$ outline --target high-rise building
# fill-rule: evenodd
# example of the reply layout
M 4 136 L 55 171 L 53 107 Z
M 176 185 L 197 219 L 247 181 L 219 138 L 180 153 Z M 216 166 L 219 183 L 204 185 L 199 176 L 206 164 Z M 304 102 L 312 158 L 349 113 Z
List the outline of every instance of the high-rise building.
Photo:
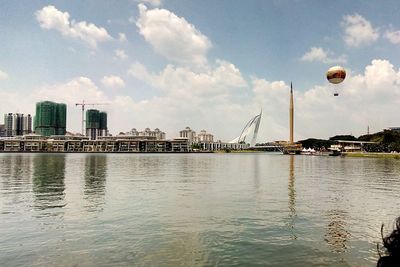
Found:
M 65 135 L 66 131 L 66 117 L 67 109 L 66 104 L 52 102 L 50 101 L 45 101 L 36 103 L 36 114 L 34 120 L 34 124 L 35 132 L 43 136 L 60 135 Z
M 0 124 L 0 137 L 2 137 L 6 136 L 5 133 L 5 125 L 4 124 Z
M 90 140 L 96 140 L 98 136 L 105 136 L 108 134 L 107 121 L 107 113 L 105 112 L 101 112 L 98 110 L 94 109 L 90 109 L 86 111 L 86 136 L 90 138 Z
M 4 115 L 4 131 L 3 135 L 8 137 L 25 135 L 31 133 L 32 131 L 32 119 L 30 114 L 26 115 L 18 113 L 9 113 Z
M 56 135 L 65 135 L 66 133 L 66 126 L 67 112 L 67 108 L 66 104 L 58 103 L 56 103 L 56 111 L 55 118 L 56 116 L 55 127 Z
M 108 132 L 107 123 L 107 113 L 105 112 L 99 112 L 99 125 L 98 136 L 107 136 Z
M 30 114 L 23 116 L 22 121 L 21 130 L 22 128 L 22 135 L 24 135 L 32 133 L 32 118 Z
M 15 132 L 13 132 L 13 126 L 14 122 L 13 113 L 9 113 L 4 115 L 5 134 L 5 136 L 10 137 L 15 135 Z

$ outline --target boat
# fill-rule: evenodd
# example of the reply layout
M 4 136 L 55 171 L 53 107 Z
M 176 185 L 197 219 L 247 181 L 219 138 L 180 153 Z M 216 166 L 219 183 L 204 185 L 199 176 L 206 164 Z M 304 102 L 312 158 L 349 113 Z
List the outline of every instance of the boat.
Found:
M 330 152 L 329 156 L 340 156 L 342 152 L 341 149 L 342 147 L 339 145 L 331 145 L 330 149 L 329 147 L 328 149 L 332 152 Z

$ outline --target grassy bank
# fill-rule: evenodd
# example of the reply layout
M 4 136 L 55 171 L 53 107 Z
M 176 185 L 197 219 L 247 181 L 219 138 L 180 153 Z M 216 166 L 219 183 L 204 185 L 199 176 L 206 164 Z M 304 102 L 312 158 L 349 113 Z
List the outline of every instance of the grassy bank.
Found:
M 350 157 L 360 157 L 379 158 L 387 158 L 400 159 L 400 154 L 398 153 L 374 153 L 366 152 L 362 153 L 356 152 L 345 152 L 347 153 L 342 153 L 343 156 Z

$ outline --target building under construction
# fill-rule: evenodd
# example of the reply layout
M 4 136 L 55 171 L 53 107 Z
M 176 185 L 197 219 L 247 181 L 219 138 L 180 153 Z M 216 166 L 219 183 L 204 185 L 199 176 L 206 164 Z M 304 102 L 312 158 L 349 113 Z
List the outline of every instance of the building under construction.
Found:
M 86 111 L 86 136 L 91 140 L 95 140 L 99 137 L 103 136 L 107 136 L 108 132 L 107 123 L 107 113 L 94 109 L 90 109 Z
M 67 109 L 66 104 L 52 102 L 50 101 L 44 101 L 36 103 L 36 114 L 34 120 L 34 125 L 35 133 L 43 136 L 60 135 L 66 135 L 66 125 Z

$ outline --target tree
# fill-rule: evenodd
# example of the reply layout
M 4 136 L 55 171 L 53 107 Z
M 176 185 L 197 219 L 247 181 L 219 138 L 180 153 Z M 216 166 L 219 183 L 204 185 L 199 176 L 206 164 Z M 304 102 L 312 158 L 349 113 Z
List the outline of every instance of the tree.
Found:
M 200 144 L 196 143 L 193 143 L 192 145 L 192 149 L 201 149 L 201 148 Z
M 330 137 L 329 140 L 333 141 L 338 140 L 353 141 L 357 141 L 358 139 L 352 135 L 335 135 L 337 136 Z
M 327 149 L 329 147 L 334 143 L 333 141 L 321 139 L 310 138 L 308 139 L 299 141 L 305 149 L 306 148 L 313 148 L 319 150 L 323 149 Z

